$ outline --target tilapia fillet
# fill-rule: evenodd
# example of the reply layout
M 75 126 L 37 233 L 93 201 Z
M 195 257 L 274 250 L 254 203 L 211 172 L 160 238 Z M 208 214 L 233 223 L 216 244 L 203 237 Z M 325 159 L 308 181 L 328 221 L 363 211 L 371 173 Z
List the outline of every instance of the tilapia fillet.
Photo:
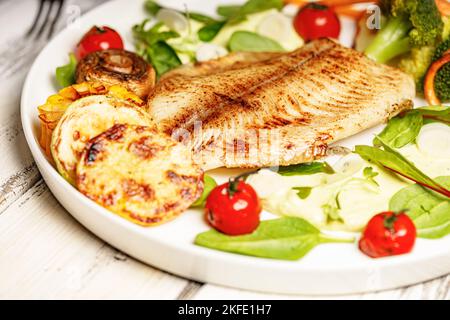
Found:
M 409 76 L 394 68 L 373 62 L 362 54 L 328 39 L 314 41 L 295 51 L 283 54 L 258 54 L 249 60 L 250 54 L 236 54 L 213 61 L 177 70 L 161 79 L 148 101 L 148 110 L 160 130 L 174 135 L 190 145 L 198 161 L 205 170 L 224 166 L 248 168 L 295 164 L 312 161 L 325 155 L 329 144 L 357 133 L 381 123 L 403 111 L 411 108 L 415 90 L 414 82 Z

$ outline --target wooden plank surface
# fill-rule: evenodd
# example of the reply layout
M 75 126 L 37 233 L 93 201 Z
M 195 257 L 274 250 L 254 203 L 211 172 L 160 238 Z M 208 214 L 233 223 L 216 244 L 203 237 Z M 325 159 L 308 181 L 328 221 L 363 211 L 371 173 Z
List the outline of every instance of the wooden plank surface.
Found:
M 14 73 L 0 79 L 0 145 L 1 149 L 0 158 L 0 299 L 21 298 L 47 298 L 76 299 L 84 298 L 127 299 L 312 299 L 317 297 L 275 295 L 244 291 L 189 281 L 145 265 L 112 248 L 80 225 L 60 206 L 41 179 L 28 149 L 21 129 L 19 111 L 19 98 L 24 77 L 34 56 L 33 52 L 41 48 L 45 43 L 36 44 L 32 52 L 24 53 L 21 61 L 5 60 L 2 51 L 16 41 L 28 26 L 33 17 L 36 1 L 29 0 L 21 1 L 5 0 L 0 3 L 0 35 L 3 39 L 0 45 L 0 68 L 6 64 L 12 68 L 16 65 L 17 69 Z M 361 295 L 330 297 L 326 298 L 354 299 L 450 299 L 450 275 L 422 284 L 390 291 Z M 69 2 L 73 5 L 79 5 L 81 10 L 85 11 L 104 1 L 75 0 Z M 1 27 L 6 13 L 18 18 L 5 20 L 14 21 L 14 32 L 10 33 Z

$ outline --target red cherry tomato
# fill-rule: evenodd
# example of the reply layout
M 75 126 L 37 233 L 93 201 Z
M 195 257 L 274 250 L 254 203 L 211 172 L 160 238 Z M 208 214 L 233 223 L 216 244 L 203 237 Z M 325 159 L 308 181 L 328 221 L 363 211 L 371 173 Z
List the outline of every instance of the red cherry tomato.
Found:
M 216 187 L 208 196 L 205 207 L 205 213 L 206 219 L 210 225 L 220 232 L 230 235 L 239 235 L 251 233 L 258 227 L 260 220 L 260 213 L 262 209 L 259 198 L 253 188 L 243 181 L 232 181 Z
M 410 218 L 405 213 L 383 212 L 373 217 L 367 225 L 359 242 L 359 247 L 362 252 L 371 257 L 375 258 L 393 255 L 397 255 L 407 253 L 411 251 L 414 245 L 416 237 L 416 229 L 414 224 Z
M 306 41 L 327 37 L 338 39 L 340 33 L 341 27 L 339 19 L 335 12 L 327 6 L 314 3 L 306 5 L 299 10 L 294 20 L 294 27 L 298 34 Z
M 82 59 L 88 54 L 95 51 L 111 49 L 123 49 L 124 45 L 122 39 L 118 33 L 114 30 L 110 28 L 105 26 L 101 27 L 94 26 L 85 34 L 78 44 L 75 50 L 75 55 L 78 60 Z

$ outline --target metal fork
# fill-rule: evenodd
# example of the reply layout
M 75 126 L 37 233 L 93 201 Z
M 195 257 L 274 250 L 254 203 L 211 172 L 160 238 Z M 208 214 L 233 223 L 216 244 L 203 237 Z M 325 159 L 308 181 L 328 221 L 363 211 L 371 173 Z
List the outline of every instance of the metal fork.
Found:
M 39 51 L 45 43 L 43 40 L 49 40 L 53 34 L 56 25 L 60 17 L 65 0 L 39 0 L 39 7 L 32 24 L 23 37 L 19 39 L 15 39 L 14 42 L 7 46 L 6 50 L 0 52 L 0 78 L 6 78 L 13 74 L 26 64 L 30 57 L 31 57 Z
M 47 39 L 50 39 L 54 31 L 55 26 L 57 22 L 61 15 L 62 7 L 63 9 L 64 0 L 40 0 L 39 8 L 32 25 L 27 32 L 26 35 L 27 38 L 33 37 L 33 33 L 35 39 L 39 39 L 44 32 L 46 28 L 48 28 L 47 35 Z M 56 8 L 56 13 L 53 13 L 53 17 L 51 12 L 54 12 L 54 8 Z M 45 19 L 42 21 L 41 17 L 45 15 Z M 37 29 L 37 33 L 33 32 Z M 38 27 L 40 22 L 40 27 Z

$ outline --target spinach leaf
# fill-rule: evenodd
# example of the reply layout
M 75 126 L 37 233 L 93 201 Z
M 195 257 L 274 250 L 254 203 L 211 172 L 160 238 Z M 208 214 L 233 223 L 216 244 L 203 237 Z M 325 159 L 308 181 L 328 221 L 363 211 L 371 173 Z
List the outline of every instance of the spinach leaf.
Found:
M 144 7 L 145 9 L 150 15 L 155 16 L 162 7 L 158 5 L 155 1 L 151 0 L 147 0 L 144 4 Z
M 297 191 L 297 194 L 300 199 L 304 199 L 308 198 L 312 191 L 312 187 L 294 187 L 293 190 Z
M 160 31 L 164 24 L 159 22 L 149 29 L 146 29 L 146 24 L 149 22 L 146 19 L 142 24 L 133 26 L 132 31 L 135 39 L 142 44 L 146 46 L 150 46 L 160 41 L 165 41 L 169 39 L 181 37 L 178 33 L 174 31 Z
M 198 32 L 198 36 L 201 41 L 208 42 L 213 40 L 223 27 L 226 23 L 225 21 L 218 21 L 206 25 L 199 30 Z
M 190 206 L 193 207 L 203 207 L 205 204 L 206 200 L 210 193 L 217 185 L 216 181 L 210 176 L 206 174 L 204 174 L 204 187 L 203 192 L 199 199 L 198 199 Z
M 450 233 L 450 199 L 441 197 L 441 196 L 417 184 L 415 184 L 402 189 L 391 198 L 389 205 L 390 210 L 399 212 L 404 210 L 413 221 L 417 229 L 418 236 L 425 238 L 439 238 L 445 236 Z M 450 176 L 436 178 L 436 181 L 450 189 Z
M 287 166 L 280 166 L 277 171 L 274 169 L 272 170 L 283 176 L 309 175 L 318 173 L 322 173 L 331 174 L 335 173 L 332 167 L 326 162 L 313 162 L 309 163 L 299 164 Z
M 276 9 L 281 10 L 284 4 L 282 0 L 249 0 L 242 6 L 241 6 L 239 10 L 234 13 L 228 21 L 228 23 L 233 24 L 237 23 L 245 19 L 247 15 L 256 13 L 261 12 L 272 9 Z
M 334 238 L 324 235 L 316 228 L 304 219 L 292 217 L 284 217 L 278 219 L 262 221 L 256 231 L 248 235 L 236 236 L 227 236 L 215 230 L 211 230 L 197 235 L 195 240 L 195 244 L 213 249 L 258 257 L 287 260 L 297 260 L 303 257 L 312 249 L 319 244 L 330 242 L 354 242 L 354 239 L 342 239 Z
M 217 20 L 203 14 L 198 13 L 194 12 L 191 12 L 186 14 L 187 17 L 198 22 L 206 24 L 211 24 L 217 22 Z
M 261 52 L 276 52 L 285 51 L 283 47 L 277 42 L 269 38 L 260 35 L 256 33 L 245 31 L 235 31 L 232 35 L 229 41 L 228 46 L 231 51 L 238 51 Z
M 359 154 L 362 158 L 379 166 L 383 167 L 432 190 L 433 190 L 445 196 L 450 197 L 450 190 L 441 185 L 418 169 L 415 165 L 398 152 L 392 148 L 379 137 L 378 138 L 378 142 L 383 146 L 384 150 L 374 147 L 361 145 L 355 146 L 355 153 Z
M 77 63 L 77 61 L 74 54 L 72 52 L 69 56 L 69 63 L 63 66 L 57 67 L 56 70 L 56 80 L 59 86 L 62 87 L 66 87 L 71 85 L 75 83 L 75 74 Z
M 415 110 L 421 114 L 423 116 L 424 120 L 429 120 L 441 122 L 445 123 L 450 125 L 450 107 L 446 106 L 431 106 L 427 107 L 423 107 Z
M 241 6 L 237 5 L 226 5 L 224 6 L 219 6 L 217 9 L 217 14 L 225 18 L 230 18 L 238 14 L 238 13 L 241 8 Z
M 160 41 L 153 44 L 146 49 L 146 53 L 148 56 L 148 58 L 155 69 L 158 77 L 171 70 L 181 65 L 181 61 L 173 48 L 168 45 L 165 41 Z
M 388 123 L 384 130 L 380 133 L 379 137 L 387 144 L 392 147 L 396 148 L 400 148 L 414 141 L 418 135 L 423 124 L 423 119 L 421 114 L 416 111 L 412 111 L 403 116 L 398 116 L 391 119 Z M 378 138 L 374 138 L 374 145 L 379 145 Z

